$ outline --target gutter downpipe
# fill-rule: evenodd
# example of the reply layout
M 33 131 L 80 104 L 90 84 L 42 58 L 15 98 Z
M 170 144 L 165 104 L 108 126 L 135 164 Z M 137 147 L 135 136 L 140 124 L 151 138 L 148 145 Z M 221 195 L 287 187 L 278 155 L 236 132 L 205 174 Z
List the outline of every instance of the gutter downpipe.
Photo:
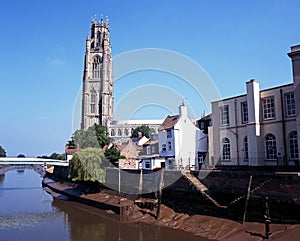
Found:
M 285 118 L 284 111 L 283 95 L 283 91 L 284 90 L 280 89 L 281 105 L 282 122 L 283 139 L 284 149 L 283 158 L 284 164 L 286 167 L 288 163 L 287 162 L 287 151 L 286 134 Z

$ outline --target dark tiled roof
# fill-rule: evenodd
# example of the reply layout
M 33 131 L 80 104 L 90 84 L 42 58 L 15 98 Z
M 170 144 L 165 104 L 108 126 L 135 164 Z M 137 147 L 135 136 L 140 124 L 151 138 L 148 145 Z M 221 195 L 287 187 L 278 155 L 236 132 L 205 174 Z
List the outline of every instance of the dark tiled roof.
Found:
M 199 121 L 204 120 L 210 120 L 211 118 L 211 114 L 209 114 L 199 119 Z
M 179 115 L 175 115 L 173 116 L 167 116 L 167 117 L 162 124 L 159 129 L 160 130 L 164 130 L 173 128 L 177 122 L 179 118 Z

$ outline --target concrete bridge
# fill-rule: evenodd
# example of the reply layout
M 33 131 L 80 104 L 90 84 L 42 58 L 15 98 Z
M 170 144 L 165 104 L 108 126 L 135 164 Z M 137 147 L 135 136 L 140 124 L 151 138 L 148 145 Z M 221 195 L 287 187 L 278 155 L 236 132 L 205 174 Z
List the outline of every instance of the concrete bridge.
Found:
M 69 162 L 66 160 L 45 159 L 43 158 L 24 158 L 6 157 L 1 157 L 0 160 L 0 165 L 48 165 L 65 166 L 69 166 Z

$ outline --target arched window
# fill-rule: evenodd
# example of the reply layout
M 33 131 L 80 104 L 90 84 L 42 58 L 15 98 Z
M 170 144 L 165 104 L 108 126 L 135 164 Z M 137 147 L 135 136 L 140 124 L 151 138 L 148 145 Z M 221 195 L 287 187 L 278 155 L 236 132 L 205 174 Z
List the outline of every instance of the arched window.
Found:
M 244 157 L 244 161 L 248 161 L 249 159 L 248 143 L 248 140 L 247 135 L 244 139 L 243 143 Z
M 267 134 L 265 138 L 265 146 L 266 160 L 276 160 L 277 158 L 277 154 L 276 141 L 276 137 L 272 134 Z
M 101 60 L 99 56 L 96 56 L 94 59 L 93 63 L 92 64 L 92 78 L 100 78 L 101 62 Z
M 115 136 L 115 130 L 113 129 L 111 129 L 111 136 Z
M 129 132 L 128 129 L 125 129 L 125 136 L 129 136 Z
M 230 142 L 228 138 L 224 138 L 222 142 L 222 160 L 228 160 L 232 159 L 230 157 Z
M 297 133 L 298 132 L 294 131 L 290 133 L 289 138 L 289 143 L 290 155 L 290 159 L 293 160 L 298 160 L 299 158 L 298 141 Z
M 96 47 L 100 46 L 101 37 L 101 33 L 99 31 L 97 34 L 96 43 Z
M 122 130 L 120 129 L 118 129 L 118 136 L 122 136 Z

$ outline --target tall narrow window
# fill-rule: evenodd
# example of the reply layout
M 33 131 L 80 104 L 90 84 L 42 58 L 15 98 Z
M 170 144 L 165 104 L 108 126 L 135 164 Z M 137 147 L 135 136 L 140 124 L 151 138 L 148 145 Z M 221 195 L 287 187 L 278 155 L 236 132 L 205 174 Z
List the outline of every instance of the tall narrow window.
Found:
M 162 144 L 162 152 L 166 152 L 166 144 Z
M 222 142 L 222 160 L 228 160 L 232 159 L 230 157 L 230 142 L 228 138 L 224 138 Z
M 100 78 L 101 62 L 101 60 L 99 56 L 96 56 L 94 59 L 94 60 L 92 64 L 92 78 Z
M 122 136 L 122 130 L 120 129 L 118 129 L 118 136 Z
M 220 107 L 220 114 L 221 126 L 224 126 L 229 125 L 229 108 L 227 104 L 226 106 Z
M 172 137 L 172 133 L 171 130 L 167 130 L 167 138 L 171 138 Z
M 294 116 L 296 115 L 296 111 L 295 100 L 294 93 L 290 93 L 285 95 L 286 112 L 286 116 L 289 117 Z
M 272 96 L 273 97 L 268 97 L 263 99 L 263 116 L 264 120 L 275 119 L 275 110 L 274 97 Z
M 298 132 L 294 131 L 290 133 L 289 138 L 289 143 L 290 155 L 290 159 L 293 160 L 298 160 L 299 158 L 298 141 L 297 137 L 297 133 Z
M 247 102 L 242 102 L 241 105 L 242 119 L 242 123 L 247 123 L 249 121 L 248 118 L 248 107 Z
M 92 114 L 96 113 L 96 93 L 94 92 L 92 92 L 90 98 L 91 98 L 90 101 L 90 110 Z
M 111 129 L 111 136 L 115 136 L 115 130 L 113 129 Z
M 244 155 L 244 161 L 248 161 L 249 159 L 249 155 L 248 144 L 248 140 L 247 135 L 244 139 L 243 145 Z
M 125 136 L 129 136 L 129 132 L 128 129 L 125 129 Z
M 265 138 L 265 146 L 266 160 L 276 160 L 277 158 L 277 154 L 276 141 L 276 137 L 272 134 L 267 134 Z
M 146 154 L 149 155 L 151 154 L 151 148 L 152 147 L 148 146 L 146 148 Z
M 172 148 L 171 142 L 168 142 L 168 150 L 170 151 Z
M 91 114 L 95 114 L 96 112 L 95 108 L 95 104 L 90 104 L 90 106 Z

